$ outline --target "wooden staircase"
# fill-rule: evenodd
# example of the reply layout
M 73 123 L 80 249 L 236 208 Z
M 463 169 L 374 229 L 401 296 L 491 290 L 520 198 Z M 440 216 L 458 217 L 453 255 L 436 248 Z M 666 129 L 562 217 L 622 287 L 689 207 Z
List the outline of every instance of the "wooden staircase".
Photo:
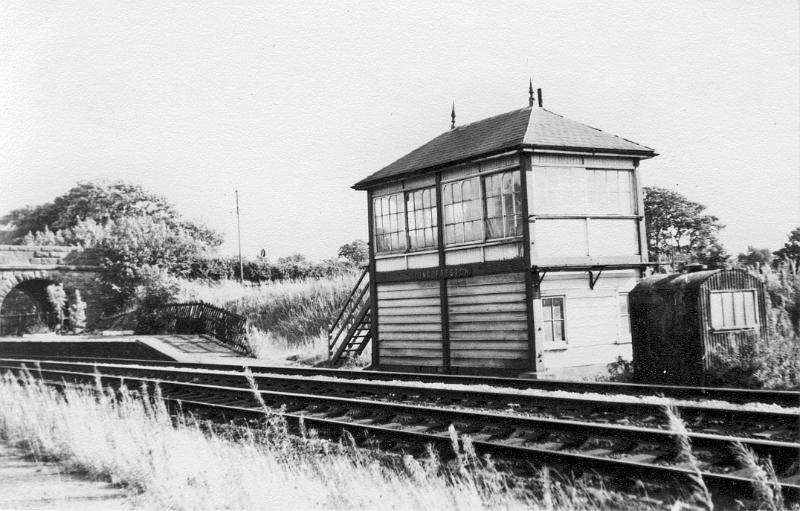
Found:
M 361 354 L 372 339 L 371 318 L 371 304 L 369 288 L 369 274 L 366 268 L 360 276 L 338 316 L 329 329 L 328 336 L 328 342 L 329 358 L 331 365 L 335 367 L 341 365 L 345 359 L 356 357 Z

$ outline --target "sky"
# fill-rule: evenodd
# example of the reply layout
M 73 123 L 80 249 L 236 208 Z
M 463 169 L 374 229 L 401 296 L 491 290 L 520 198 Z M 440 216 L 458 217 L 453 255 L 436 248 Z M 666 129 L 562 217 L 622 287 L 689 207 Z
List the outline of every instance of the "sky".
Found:
M 0 214 L 25 205 L 46 203 L 82 180 L 107 179 L 134 182 L 165 196 L 184 216 L 202 221 L 225 234 L 224 254 L 236 252 L 235 190 L 239 189 L 243 255 L 256 256 L 263 248 L 270 259 L 299 252 L 313 259 L 333 257 L 341 244 L 367 236 L 366 195 L 349 186 L 448 129 L 453 100 L 459 125 L 526 106 L 528 79 L 542 89 L 546 109 L 656 149 L 660 156 L 641 164 L 644 185 L 669 187 L 704 205 L 726 225 L 720 239 L 734 255 L 749 245 L 777 250 L 800 221 L 800 20 L 797 0 L 488 2 L 437 2 L 51 1 L 3 0 L 0 4 Z

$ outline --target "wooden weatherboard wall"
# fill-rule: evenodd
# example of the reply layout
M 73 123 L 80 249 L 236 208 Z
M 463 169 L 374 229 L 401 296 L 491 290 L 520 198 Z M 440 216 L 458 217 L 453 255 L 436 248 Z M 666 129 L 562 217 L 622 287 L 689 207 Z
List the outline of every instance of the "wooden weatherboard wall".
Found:
M 370 244 L 375 245 L 375 218 L 372 211 L 373 198 L 386 194 L 409 193 L 427 186 L 435 187 L 438 246 L 433 250 L 406 251 L 380 255 L 371 247 L 370 260 L 376 313 L 373 317 L 373 332 L 377 333 L 373 350 L 373 366 L 379 369 L 470 374 L 517 374 L 534 369 L 533 325 L 530 316 L 529 256 L 527 234 L 496 240 L 484 240 L 454 245 L 445 245 L 442 191 L 443 176 L 451 181 L 463 177 L 490 175 L 499 172 L 520 171 L 519 153 L 505 154 L 501 157 L 469 162 L 456 167 L 442 169 L 429 176 L 387 184 L 370 191 Z M 528 215 L 523 197 L 523 226 Z

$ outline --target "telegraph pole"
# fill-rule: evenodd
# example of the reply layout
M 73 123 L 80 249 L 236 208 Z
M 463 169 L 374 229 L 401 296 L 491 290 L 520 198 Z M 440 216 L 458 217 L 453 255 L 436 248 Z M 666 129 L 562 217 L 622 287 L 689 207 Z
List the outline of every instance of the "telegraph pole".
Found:
M 236 202 L 237 229 L 238 249 L 239 271 L 240 269 L 239 278 L 241 284 L 243 281 L 243 264 L 241 246 L 241 233 L 240 222 L 239 201 L 239 197 L 238 190 L 239 189 L 235 190 Z

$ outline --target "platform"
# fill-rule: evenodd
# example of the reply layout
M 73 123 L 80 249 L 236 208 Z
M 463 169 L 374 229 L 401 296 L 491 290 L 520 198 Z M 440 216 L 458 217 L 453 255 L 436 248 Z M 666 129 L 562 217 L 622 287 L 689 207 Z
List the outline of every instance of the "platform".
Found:
M 55 463 L 37 461 L 19 449 L 0 443 L 0 509 L 37 509 L 70 510 L 112 510 L 133 509 L 137 508 L 128 497 L 125 489 L 114 486 L 107 482 L 90 480 L 80 474 L 66 472 L 64 468 Z
M 246 357 L 210 337 L 195 335 L 174 335 L 170 334 L 158 335 L 74 335 L 62 336 L 50 334 L 18 337 L 0 337 L 0 356 L 51 356 L 102 357 L 185 362 L 190 363 L 251 364 L 258 363 L 257 359 Z

